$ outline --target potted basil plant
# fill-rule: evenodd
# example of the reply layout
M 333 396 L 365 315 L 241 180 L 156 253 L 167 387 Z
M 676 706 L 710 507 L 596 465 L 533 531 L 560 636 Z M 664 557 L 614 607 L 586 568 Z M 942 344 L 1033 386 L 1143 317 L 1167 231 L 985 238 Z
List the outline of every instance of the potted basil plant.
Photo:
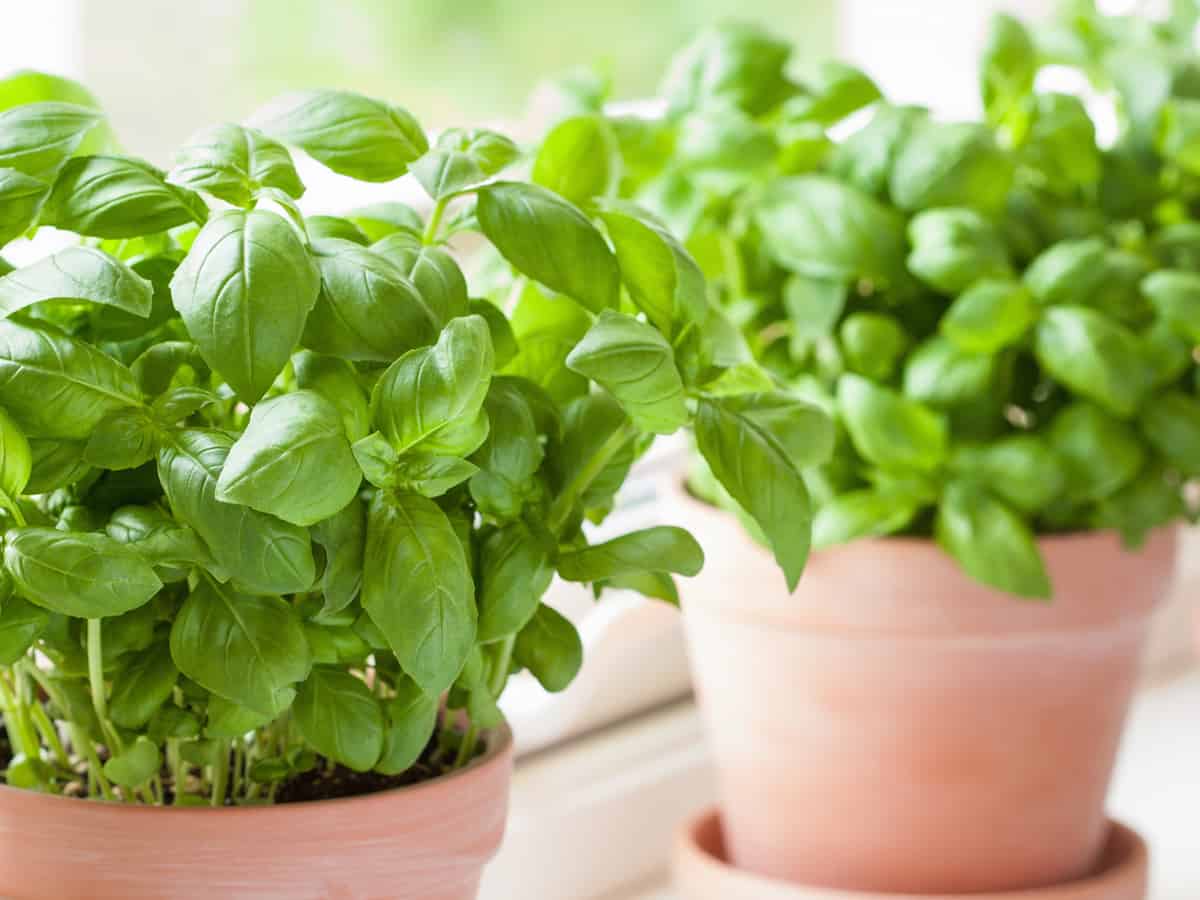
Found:
M 564 689 L 581 665 L 581 640 L 570 622 L 540 600 L 553 577 L 675 600 L 674 575 L 695 575 L 703 554 L 685 530 L 660 526 L 589 546 L 584 522 L 603 518 L 634 460 L 654 439 L 700 420 L 713 436 L 713 470 L 752 511 L 769 478 L 800 480 L 792 461 L 830 427 L 823 414 L 781 394 L 742 391 L 736 331 L 722 325 L 694 260 L 644 211 L 592 196 L 570 160 L 541 164 L 535 182 L 496 180 L 521 154 L 508 138 L 487 130 L 447 130 L 432 145 L 411 114 L 386 102 L 335 90 L 286 95 L 250 120 L 203 130 L 183 147 L 169 173 L 117 151 L 101 113 L 79 85 L 22 72 L 0 84 L 0 240 L 29 255 L 19 236 L 50 227 L 78 238 L 0 277 L 0 506 L 6 519 L 0 575 L 0 699 L 7 787 L 0 788 L 0 893 L 24 897 L 344 897 L 471 898 L 503 831 L 512 742 L 496 703 L 511 672 L 528 669 L 549 691 Z M 338 174 L 377 183 L 411 174 L 431 198 L 428 214 L 388 201 L 338 217 L 303 215 L 301 182 L 288 147 L 299 148 Z M 474 231 L 504 260 L 509 306 L 475 298 L 448 242 Z M 807 531 L 806 509 L 782 493 L 769 509 Z
M 1157 143 L 1146 141 L 1126 101 L 1120 140 L 1103 147 L 1081 100 L 1033 90 L 1042 57 L 1018 21 L 1001 18 L 981 62 L 985 121 L 941 122 L 922 109 L 890 105 L 863 72 L 841 63 L 825 63 L 800 80 L 790 75 L 788 46 L 751 27 L 708 30 L 676 58 L 664 83 L 661 118 L 600 117 L 624 159 L 621 191 L 671 222 L 712 282 L 766 373 L 830 414 L 837 423 L 832 456 L 802 479 L 815 512 L 813 556 L 798 591 L 791 595 L 738 525 L 745 508 L 704 463 L 677 501 L 709 555 L 709 567 L 682 597 L 698 691 L 718 766 L 722 823 L 730 859 L 748 872 L 817 887 L 867 892 L 1040 896 L 1095 869 L 1108 841 L 1124 840 L 1103 814 L 1105 795 L 1150 613 L 1170 582 L 1188 480 L 1200 475 L 1200 403 L 1195 362 L 1200 336 L 1200 248 L 1191 118 L 1162 110 L 1170 127 Z M 780 556 L 781 536 L 748 521 L 749 531 Z

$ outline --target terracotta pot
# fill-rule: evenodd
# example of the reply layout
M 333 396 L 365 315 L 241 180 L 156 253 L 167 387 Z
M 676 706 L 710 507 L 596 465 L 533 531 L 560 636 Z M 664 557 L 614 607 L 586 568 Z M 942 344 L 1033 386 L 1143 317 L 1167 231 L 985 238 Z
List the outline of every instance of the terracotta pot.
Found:
M 273 806 L 218 809 L 141 807 L 64 798 L 0 786 L 0 897 L 27 900 L 307 900 L 475 900 L 482 869 L 498 849 L 505 824 L 512 757 L 511 735 L 506 727 L 492 735 L 486 755 L 462 771 L 418 785 L 347 799 Z
M 1014 890 L 1070 882 L 1093 869 L 1106 837 L 1104 801 L 1151 611 L 1169 586 L 1176 555 L 1177 529 L 1156 531 L 1139 553 L 1124 552 L 1115 534 L 1105 532 L 1043 538 L 1040 543 L 1056 591 L 1052 605 L 1025 602 L 974 583 L 931 540 L 868 539 L 814 554 L 798 590 L 790 597 L 768 553 L 744 535 L 735 519 L 681 494 L 676 519 L 690 526 L 709 553 L 705 570 L 682 594 L 693 670 L 714 754 L 729 847 L 734 863 L 748 871 L 793 882 L 849 889 L 922 893 Z
M 677 838 L 674 859 L 675 885 L 681 900 L 1144 900 L 1147 888 L 1148 856 L 1146 845 L 1135 832 L 1117 823 L 1110 823 L 1101 857 L 1092 873 L 1078 880 L 1055 886 L 1016 891 L 924 894 L 906 894 L 848 891 L 829 888 L 800 886 L 768 879 L 737 870 L 727 863 L 719 819 L 714 811 L 709 811 L 683 826 Z

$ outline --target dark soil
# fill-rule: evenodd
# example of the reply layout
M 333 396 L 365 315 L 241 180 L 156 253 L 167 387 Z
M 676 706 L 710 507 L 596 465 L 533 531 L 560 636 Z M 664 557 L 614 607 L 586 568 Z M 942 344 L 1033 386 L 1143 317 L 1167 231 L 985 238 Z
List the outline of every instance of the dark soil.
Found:
M 397 775 L 389 776 L 374 772 L 356 772 L 339 764 L 329 770 L 324 760 L 313 769 L 281 784 L 275 796 L 276 804 L 317 801 L 353 797 L 406 786 L 437 778 L 449 770 L 445 756 L 436 740 L 432 740 L 416 763 L 406 771 Z

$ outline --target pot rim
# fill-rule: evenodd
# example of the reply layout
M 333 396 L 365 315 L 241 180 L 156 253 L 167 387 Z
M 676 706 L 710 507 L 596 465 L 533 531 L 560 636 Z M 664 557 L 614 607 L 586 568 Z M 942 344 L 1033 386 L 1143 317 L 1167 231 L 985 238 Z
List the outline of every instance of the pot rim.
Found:
M 82 807 L 82 811 L 99 808 L 137 815 L 184 816 L 231 814 L 260 817 L 284 815 L 337 805 L 363 804 L 375 800 L 398 798 L 402 795 L 406 798 L 437 788 L 444 789 L 447 784 L 473 774 L 482 769 L 500 762 L 510 754 L 513 746 L 513 733 L 507 721 L 483 733 L 488 743 L 486 751 L 463 768 L 420 782 L 352 796 L 290 803 L 216 807 L 206 806 L 163 806 L 144 804 L 131 804 L 108 800 L 68 797 L 0 784 L 0 806 L 6 796 L 18 795 L 21 799 L 42 801 Z
M 706 846 L 705 836 L 720 828 L 719 808 L 710 807 L 684 822 L 677 832 L 673 864 L 676 872 L 685 868 L 705 873 L 707 881 L 761 891 L 762 900 L 969 900 L 1086 900 L 1097 890 L 1096 897 L 1110 897 L 1107 891 L 1114 886 L 1144 884 L 1149 860 L 1148 847 L 1139 833 L 1120 822 L 1109 819 L 1109 831 L 1098 872 L 1079 879 L 1044 887 L 978 893 L 932 894 L 889 893 L 794 885 L 739 870 Z

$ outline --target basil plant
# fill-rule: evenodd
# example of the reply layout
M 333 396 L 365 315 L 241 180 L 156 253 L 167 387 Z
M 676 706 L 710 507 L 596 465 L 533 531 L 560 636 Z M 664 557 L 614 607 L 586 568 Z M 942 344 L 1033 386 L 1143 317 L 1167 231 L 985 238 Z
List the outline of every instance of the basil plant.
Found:
M 1135 548 L 1152 529 L 1186 516 L 1187 481 L 1200 475 L 1200 406 L 1195 363 L 1200 343 L 1200 118 L 1187 94 L 1197 84 L 1195 59 L 1116 101 L 1122 132 L 1111 143 L 1098 141 L 1089 108 L 1076 96 L 1034 90 L 1039 68 L 1054 60 L 1015 19 L 999 18 L 980 64 L 985 121 L 941 122 L 923 109 L 889 104 L 862 71 L 833 61 L 793 78 L 789 47 L 754 27 L 728 26 L 707 31 L 675 57 L 661 91 L 662 115 L 604 115 L 597 92 L 564 92 L 574 105 L 544 141 L 547 154 L 588 125 L 612 147 L 618 190 L 669 221 L 718 291 L 723 308 L 744 333 L 760 365 L 777 383 L 829 412 L 837 422 L 832 458 L 803 475 L 817 508 L 813 539 L 819 547 L 882 534 L 934 538 L 977 580 L 1021 597 L 1046 599 L 1051 591 L 1037 535 L 1114 528 Z M 693 483 L 715 501 L 724 498 L 721 472 L 701 469 Z
M 285 96 L 242 125 L 226 124 L 196 134 L 168 173 L 118 151 L 102 115 L 80 87 L 26 72 L 0 84 L 0 242 L 51 227 L 67 237 L 60 250 L 0 276 L 0 505 L 7 520 L 0 573 L 0 699 L 9 747 L 7 783 L 57 793 L 146 803 L 224 805 L 329 796 L 328 781 L 362 790 L 430 777 L 472 761 L 484 731 L 502 722 L 496 703 L 511 673 L 527 669 L 551 692 L 565 688 L 581 666 L 581 640 L 570 622 L 541 600 L 554 577 L 676 601 L 675 577 L 700 570 L 702 550 L 684 529 L 658 526 L 590 545 L 583 524 L 604 518 L 635 460 L 656 437 L 693 425 L 714 474 L 762 526 L 793 584 L 807 552 L 810 517 L 799 466 L 829 450 L 832 430 L 824 414 L 758 380 L 744 343 L 711 304 L 698 264 L 657 219 L 611 194 L 572 154 L 539 156 L 532 180 L 497 180 L 523 153 L 510 139 L 488 130 L 446 130 L 433 143 L 404 109 L 352 93 L 320 91 Z M 391 201 L 333 216 L 305 216 L 297 205 L 304 191 L 289 146 L 347 177 L 381 183 L 409 174 L 429 196 L 428 214 Z M 472 293 L 449 243 L 492 246 L 503 263 L 498 303 Z

